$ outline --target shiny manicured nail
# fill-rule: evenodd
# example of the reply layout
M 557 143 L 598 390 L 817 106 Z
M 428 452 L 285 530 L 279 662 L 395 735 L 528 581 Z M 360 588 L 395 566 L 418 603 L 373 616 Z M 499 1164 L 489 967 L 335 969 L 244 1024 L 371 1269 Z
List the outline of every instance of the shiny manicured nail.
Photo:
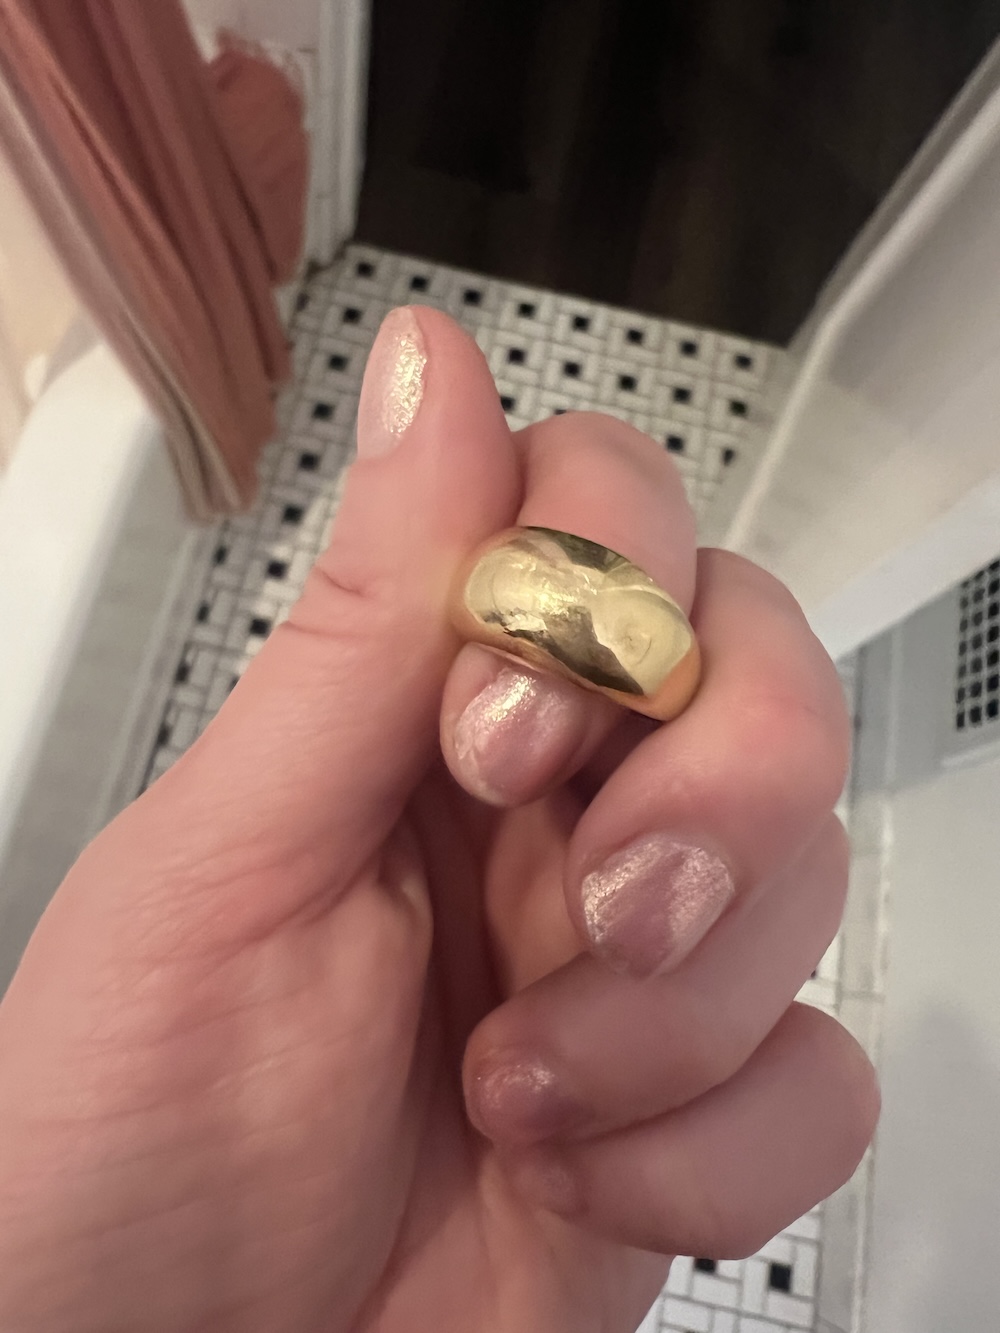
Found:
M 638 839 L 616 853 L 582 881 L 583 918 L 595 952 L 616 970 L 642 978 L 665 970 L 679 962 L 697 944 L 732 899 L 735 889 L 732 874 L 723 861 L 713 853 L 663 833 Z
M 365 459 L 383 456 L 395 448 L 414 421 L 422 400 L 427 359 L 424 339 L 414 311 L 409 306 L 391 310 L 382 323 L 368 359 L 358 411 L 358 457 Z
M 553 776 L 568 759 L 579 742 L 586 724 L 583 702 L 575 696 L 575 687 L 503 665 L 494 680 L 476 695 L 457 719 L 452 739 L 456 774 L 467 789 L 486 802 L 499 805 L 515 804 L 525 794 L 533 796 L 542 782 Z
M 470 1117 L 478 1129 L 492 1139 L 513 1143 L 533 1143 L 579 1126 L 584 1118 L 582 1107 L 565 1092 L 555 1071 L 539 1059 L 515 1059 L 478 1070 L 467 1085 L 466 1096 Z

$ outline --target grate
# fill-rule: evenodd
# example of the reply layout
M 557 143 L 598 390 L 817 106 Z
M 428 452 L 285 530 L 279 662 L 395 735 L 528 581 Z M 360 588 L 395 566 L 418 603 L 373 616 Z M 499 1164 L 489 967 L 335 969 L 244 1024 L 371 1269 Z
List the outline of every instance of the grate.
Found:
M 1000 560 L 995 560 L 962 583 L 959 593 L 959 625 L 954 687 L 954 724 L 956 732 L 969 732 L 996 722 L 1000 717 Z

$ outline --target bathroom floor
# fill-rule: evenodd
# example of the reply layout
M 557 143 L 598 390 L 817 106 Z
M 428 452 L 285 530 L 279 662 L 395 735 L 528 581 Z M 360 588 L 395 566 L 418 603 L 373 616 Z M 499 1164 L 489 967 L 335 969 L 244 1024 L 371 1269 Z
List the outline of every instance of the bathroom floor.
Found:
M 760 446 L 754 422 L 764 377 L 776 349 L 758 342 L 485 277 L 362 245 L 352 245 L 335 266 L 314 276 L 303 290 L 293 324 L 295 379 L 281 397 L 279 434 L 264 453 L 260 499 L 251 513 L 222 521 L 205 560 L 202 597 L 187 635 L 143 786 L 164 772 L 208 723 L 270 632 L 287 614 L 331 525 L 345 468 L 352 459 L 354 422 L 365 359 L 382 317 L 394 305 L 418 301 L 450 312 L 473 333 L 488 358 L 509 422 L 515 428 L 556 412 L 596 408 L 629 420 L 661 442 L 676 460 L 700 519 L 709 517 L 726 481 L 750 474 Z M 750 1333 L 816 1328 L 824 1213 L 817 1208 L 747 1260 L 677 1259 L 661 1299 L 642 1333 Z M 836 1011 L 841 941 L 838 937 L 799 998 Z

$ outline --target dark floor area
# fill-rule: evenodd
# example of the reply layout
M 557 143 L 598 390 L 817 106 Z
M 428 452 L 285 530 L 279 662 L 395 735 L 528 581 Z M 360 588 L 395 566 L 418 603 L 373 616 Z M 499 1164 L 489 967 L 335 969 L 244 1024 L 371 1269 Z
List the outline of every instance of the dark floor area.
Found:
M 1000 30 L 999 0 L 513 0 L 374 0 L 368 155 L 357 236 L 365 241 L 509 278 L 781 342 L 797 329 L 834 264 Z

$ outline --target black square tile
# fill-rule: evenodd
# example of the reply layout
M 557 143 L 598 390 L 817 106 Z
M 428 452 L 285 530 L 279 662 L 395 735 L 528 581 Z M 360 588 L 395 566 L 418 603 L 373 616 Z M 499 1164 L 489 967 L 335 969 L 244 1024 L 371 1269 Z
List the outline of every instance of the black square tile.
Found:
M 739 400 L 730 400 L 729 405 L 729 411 L 733 416 L 742 417 L 746 417 L 748 409 L 746 402 Z
M 507 362 L 511 364 L 521 365 L 525 363 L 526 355 L 524 348 L 513 347 L 508 350 L 507 357 Z
M 301 312 L 309 303 L 309 294 L 303 291 L 299 293 L 296 299 L 295 308 L 296 312 Z
M 626 331 L 626 339 L 628 343 L 635 345 L 641 345 L 644 340 L 644 331 L 637 328 L 631 328 Z
M 746 353 L 738 353 L 734 355 L 734 363 L 737 368 L 743 370 L 749 370 L 753 368 L 753 357 Z
M 574 362 L 565 362 L 563 365 L 563 374 L 568 377 L 573 378 L 578 378 L 582 370 L 580 363 Z
M 722 462 L 723 466 L 728 467 L 734 462 L 737 457 L 737 452 L 735 448 L 727 447 L 722 450 Z
M 522 318 L 533 318 L 536 313 L 536 307 L 533 303 L 523 302 L 518 305 L 518 315 Z
M 342 319 L 344 323 L 351 324 L 355 324 L 360 322 L 362 315 L 361 310 L 355 307 L 347 307 L 344 312 Z
M 308 472 L 314 472 L 318 469 L 320 462 L 320 455 L 313 452 L 303 452 L 299 457 L 298 466 L 300 470 Z
M 619 391 L 634 392 L 637 387 L 637 381 L 635 377 L 630 375 L 619 375 L 618 380 Z
M 693 1267 L 697 1271 L 705 1273 L 715 1273 L 717 1268 L 717 1262 L 711 1259 L 703 1258 L 695 1258 Z
M 684 452 L 686 443 L 684 437 L 677 434 L 669 434 L 666 438 L 666 446 L 669 451 L 676 452 Z
M 333 418 L 334 408 L 333 404 L 326 402 L 318 402 L 314 405 L 312 416 L 314 420 L 323 421 L 328 421 Z
M 228 554 L 228 547 L 222 543 L 215 550 L 213 556 L 213 562 L 215 566 L 220 566 L 226 561 Z
M 479 306 L 482 301 L 482 290 L 474 288 L 467 288 L 463 294 L 463 303 L 470 306 Z
M 267 577 L 274 579 L 284 579 L 288 571 L 288 563 L 281 560 L 271 560 L 267 566 Z
M 499 399 L 504 412 L 513 412 L 516 406 L 516 400 L 512 397 L 508 395 L 504 395 Z
M 205 623 L 208 619 L 211 611 L 211 607 L 209 601 L 203 601 L 198 607 L 196 615 L 196 619 L 198 623 Z
M 699 345 L 696 341 L 688 339 L 681 342 L 680 347 L 681 354 L 687 357 L 697 357 L 699 353 Z
M 790 1292 L 792 1279 L 792 1268 L 787 1264 L 771 1263 L 769 1267 L 769 1287 L 773 1290 L 784 1292 Z
M 364 260 L 357 263 L 355 271 L 357 276 L 362 277 L 372 277 L 375 272 L 374 264 Z
M 168 723 L 162 723 L 158 731 L 155 743 L 157 748 L 167 745 L 170 740 L 172 729 Z
M 249 632 L 250 636 L 266 637 L 270 631 L 272 624 L 270 620 L 263 617 L 255 617 L 250 621 L 249 628 Z
M 977 705 L 969 709 L 968 714 L 968 719 L 971 725 L 977 726 L 982 724 L 983 711 L 981 707 Z
M 672 391 L 672 395 L 673 401 L 682 404 L 686 404 L 690 402 L 692 396 L 691 389 L 683 386 L 675 386 Z
M 303 507 L 296 505 L 288 505 L 283 510 L 282 519 L 282 523 L 297 524 L 302 520 L 304 513 Z
M 339 353 L 334 353 L 329 356 L 327 364 L 329 370 L 336 371 L 343 371 L 347 370 L 349 363 L 349 359 L 346 355 Z
M 582 315 L 575 315 L 572 320 L 572 327 L 574 331 L 585 332 L 589 330 L 591 321 L 589 317 Z
M 410 285 L 410 289 L 414 291 L 427 291 L 429 284 L 429 277 L 420 274 L 411 276 Z
M 240 678 L 239 675 L 233 675 L 230 680 L 227 692 L 231 693 L 232 691 L 238 683 Z
M 995 720 L 1000 714 L 1000 700 L 994 698 L 989 701 L 987 705 L 987 715 L 990 720 Z
M 189 679 L 190 671 L 190 667 L 187 661 L 181 661 L 176 670 L 174 680 L 176 684 L 183 684 Z
M 566 414 L 568 409 L 561 407 L 554 409 L 552 415 L 561 415 Z

